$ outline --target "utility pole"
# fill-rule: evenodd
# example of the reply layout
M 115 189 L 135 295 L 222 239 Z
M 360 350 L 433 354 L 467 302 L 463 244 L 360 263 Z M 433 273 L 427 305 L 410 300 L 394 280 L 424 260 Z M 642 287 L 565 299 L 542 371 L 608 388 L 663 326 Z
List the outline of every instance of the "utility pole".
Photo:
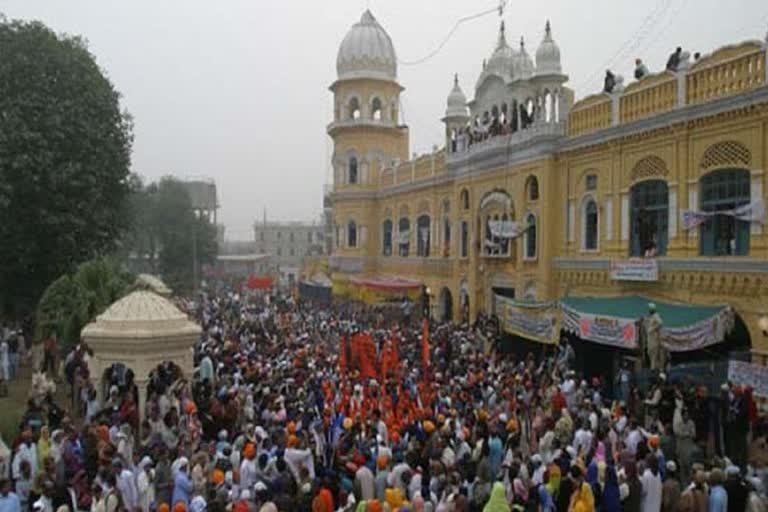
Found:
M 193 292 L 197 291 L 199 283 L 198 274 L 197 240 L 198 216 L 198 212 L 194 211 L 194 221 L 192 225 L 192 238 L 193 242 L 192 247 L 193 271 Z

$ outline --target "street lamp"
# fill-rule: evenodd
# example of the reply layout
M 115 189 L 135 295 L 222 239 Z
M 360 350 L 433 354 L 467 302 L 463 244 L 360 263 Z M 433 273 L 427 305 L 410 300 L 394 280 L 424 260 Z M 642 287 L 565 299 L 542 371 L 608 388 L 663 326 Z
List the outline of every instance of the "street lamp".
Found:
M 764 314 L 758 319 L 758 325 L 762 332 L 764 336 L 768 336 L 768 315 Z

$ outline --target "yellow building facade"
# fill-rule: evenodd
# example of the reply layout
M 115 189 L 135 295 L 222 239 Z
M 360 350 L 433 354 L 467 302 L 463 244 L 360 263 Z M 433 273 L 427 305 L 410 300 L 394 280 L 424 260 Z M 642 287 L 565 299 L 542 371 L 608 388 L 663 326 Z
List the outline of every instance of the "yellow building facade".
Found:
M 684 53 L 676 70 L 650 75 L 625 87 L 620 78 L 612 92 L 593 95 L 576 102 L 561 68 L 560 53 L 548 22 L 533 59 L 522 41 L 514 49 L 507 43 L 502 23 L 494 53 L 486 60 L 469 102 L 455 79 L 447 101 L 444 146 L 426 155 L 409 155 L 408 128 L 398 122 L 400 87 L 396 73 L 397 61 L 392 40 L 368 10 L 342 41 L 337 60 L 338 80 L 330 86 L 336 108 L 327 130 L 334 142 L 333 169 L 334 253 L 330 260 L 335 294 L 354 296 L 356 287 L 363 281 L 392 296 L 418 284 L 429 288 L 436 318 L 473 320 L 480 312 L 499 312 L 499 297 L 513 299 L 517 306 L 529 304 L 532 318 L 566 297 L 638 297 L 675 304 L 728 305 L 747 329 L 754 353 L 768 353 L 768 341 L 758 322 L 768 311 L 768 234 L 765 227 L 766 163 L 768 159 L 768 64 L 765 41 L 750 41 L 718 49 L 694 62 Z

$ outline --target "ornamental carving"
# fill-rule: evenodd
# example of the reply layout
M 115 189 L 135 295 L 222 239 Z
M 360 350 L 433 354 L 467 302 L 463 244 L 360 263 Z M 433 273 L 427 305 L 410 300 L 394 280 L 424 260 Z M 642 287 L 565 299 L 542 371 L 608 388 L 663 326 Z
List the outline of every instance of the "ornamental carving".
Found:
M 708 169 L 731 166 L 744 167 L 749 168 L 751 164 L 751 153 L 747 147 L 739 142 L 730 140 L 714 144 L 705 151 L 700 164 L 701 169 Z
M 655 177 L 666 177 L 669 173 L 665 162 L 660 157 L 653 155 L 644 158 L 637 162 L 633 168 L 630 175 L 631 181 L 635 181 Z

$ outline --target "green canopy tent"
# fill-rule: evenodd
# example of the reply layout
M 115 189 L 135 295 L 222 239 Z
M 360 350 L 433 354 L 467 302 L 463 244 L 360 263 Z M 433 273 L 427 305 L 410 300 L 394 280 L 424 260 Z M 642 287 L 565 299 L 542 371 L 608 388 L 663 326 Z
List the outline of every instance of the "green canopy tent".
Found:
M 661 333 L 663 343 L 669 351 L 678 352 L 697 350 L 723 341 L 725 337 L 734 327 L 734 312 L 729 306 L 719 305 L 712 306 L 677 304 L 656 301 L 640 296 L 623 296 L 619 297 L 567 297 L 561 300 L 562 328 L 586 340 L 628 349 L 638 349 L 638 338 L 640 321 L 649 313 L 648 304 L 653 302 L 663 322 Z

